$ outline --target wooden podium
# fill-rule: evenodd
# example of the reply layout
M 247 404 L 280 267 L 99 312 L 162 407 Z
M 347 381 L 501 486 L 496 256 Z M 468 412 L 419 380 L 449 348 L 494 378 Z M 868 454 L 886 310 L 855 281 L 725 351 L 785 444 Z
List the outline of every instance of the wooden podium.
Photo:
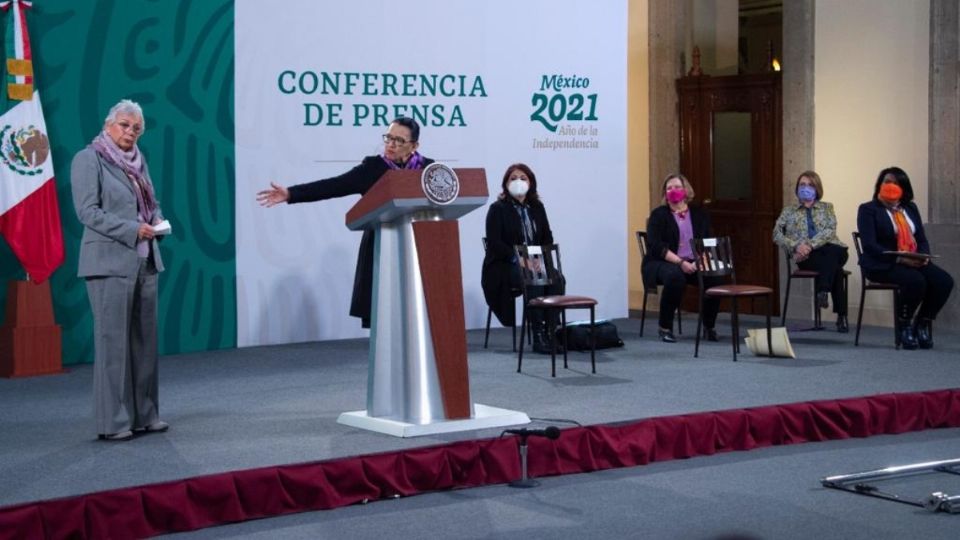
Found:
M 0 326 L 0 377 L 19 377 L 63 373 L 61 358 L 61 327 L 54 322 L 49 281 L 37 284 L 27 281 L 11 281 L 8 286 L 6 312 L 3 326 Z
M 452 169 L 441 164 L 433 164 L 422 170 L 397 170 L 386 172 L 346 215 L 346 226 L 352 230 L 374 229 L 375 245 L 371 329 L 366 410 L 342 413 L 338 423 L 404 437 L 529 423 L 527 414 L 472 403 L 470 395 L 459 242 L 458 218 L 485 204 L 488 196 L 484 169 Z

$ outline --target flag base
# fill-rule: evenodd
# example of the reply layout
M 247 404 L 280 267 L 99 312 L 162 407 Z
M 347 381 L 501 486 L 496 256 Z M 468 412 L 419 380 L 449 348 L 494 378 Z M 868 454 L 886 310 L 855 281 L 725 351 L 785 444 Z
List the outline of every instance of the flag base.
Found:
M 45 281 L 39 285 L 26 281 L 12 281 L 8 283 L 6 313 L 3 325 L 0 329 L 0 377 L 22 377 L 62 373 L 61 327 L 54 322 L 49 282 Z

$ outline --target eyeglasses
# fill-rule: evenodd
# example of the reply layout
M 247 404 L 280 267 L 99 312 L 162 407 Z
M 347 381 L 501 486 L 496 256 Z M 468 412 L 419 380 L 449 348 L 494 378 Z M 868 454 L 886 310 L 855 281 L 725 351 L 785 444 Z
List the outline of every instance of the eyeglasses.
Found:
M 411 141 L 401 137 L 396 137 L 389 134 L 383 134 L 382 137 L 384 143 L 388 145 L 392 143 L 397 144 L 395 145 L 401 146 L 405 145 Z
M 132 124 L 122 121 L 115 123 L 122 131 L 129 131 L 135 134 L 140 134 L 143 130 L 143 126 L 140 124 Z

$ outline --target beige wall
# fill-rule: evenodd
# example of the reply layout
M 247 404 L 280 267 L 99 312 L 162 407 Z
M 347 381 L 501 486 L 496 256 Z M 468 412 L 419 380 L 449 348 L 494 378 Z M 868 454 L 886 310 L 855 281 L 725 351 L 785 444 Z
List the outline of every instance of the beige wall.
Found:
M 870 199 L 877 174 L 883 167 L 899 165 L 910 175 L 918 205 L 925 220 L 927 216 L 929 31 L 929 2 L 925 0 L 817 0 L 815 10 L 815 94 L 814 167 L 824 180 L 825 200 L 833 202 L 837 212 L 839 238 L 848 244 L 856 224 L 856 214 L 859 204 Z M 865 302 L 864 323 L 892 325 L 890 296 L 872 292 Z M 853 245 L 847 269 L 852 271 L 850 286 L 850 313 L 855 315 L 859 304 L 860 282 Z M 788 177 L 802 171 L 784 171 Z
M 648 0 L 630 0 L 628 8 L 628 63 L 627 70 L 628 92 L 627 169 L 628 177 L 627 196 L 628 236 L 627 240 L 629 304 L 629 309 L 637 309 L 641 306 L 643 289 L 640 274 L 641 262 L 634 234 L 636 230 L 645 229 L 646 218 L 650 212 L 649 181 L 650 142 L 649 133 L 649 93 Z

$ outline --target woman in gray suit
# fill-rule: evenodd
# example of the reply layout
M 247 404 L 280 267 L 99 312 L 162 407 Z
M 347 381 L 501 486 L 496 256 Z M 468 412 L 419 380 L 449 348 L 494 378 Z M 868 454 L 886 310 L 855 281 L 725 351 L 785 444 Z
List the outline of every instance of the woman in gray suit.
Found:
M 97 430 L 100 439 L 116 441 L 129 439 L 137 432 L 164 432 L 170 427 L 158 417 L 157 273 L 164 270 L 153 227 L 163 220 L 146 163 L 136 144 L 144 129 L 143 110 L 134 101 L 122 100 L 110 109 L 102 132 L 73 158 L 71 170 L 72 195 L 78 218 L 84 227 L 80 251 L 78 276 L 84 278 L 94 318 L 94 395 Z

